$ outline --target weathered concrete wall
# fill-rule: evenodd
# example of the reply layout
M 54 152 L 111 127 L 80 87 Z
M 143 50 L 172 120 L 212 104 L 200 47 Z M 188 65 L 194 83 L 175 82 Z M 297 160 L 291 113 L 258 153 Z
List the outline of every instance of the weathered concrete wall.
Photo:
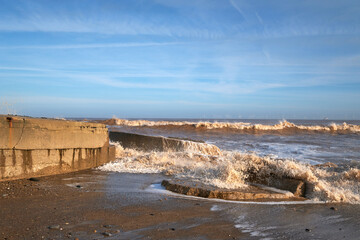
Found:
M 49 119 L 44 119 L 24 117 L 0 115 L 0 180 L 55 174 L 95 167 L 115 159 L 115 148 L 109 145 L 108 131 L 105 125 L 101 124 Z
M 166 151 L 170 149 L 177 151 L 183 151 L 183 146 L 181 140 L 165 138 L 163 137 L 149 136 L 131 133 L 119 132 L 114 132 L 110 131 L 109 136 L 111 141 L 118 142 L 125 148 L 131 148 L 146 151 Z
M 158 136 L 149 136 L 131 133 L 120 132 L 110 131 L 109 136 L 111 141 L 118 142 L 125 148 L 129 148 L 136 149 L 144 151 L 187 151 L 200 152 L 204 154 L 221 155 L 221 151 L 217 146 L 210 144 L 205 143 L 179 139 L 162 137 Z

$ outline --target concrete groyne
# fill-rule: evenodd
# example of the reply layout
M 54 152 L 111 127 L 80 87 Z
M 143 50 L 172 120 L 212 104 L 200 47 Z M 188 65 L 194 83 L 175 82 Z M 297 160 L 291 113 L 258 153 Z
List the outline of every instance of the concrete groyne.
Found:
M 115 151 L 114 147 L 109 145 L 108 130 L 104 124 L 79 122 L 73 121 L 12 116 L 0 115 L 0 180 L 12 179 L 56 174 L 85 169 L 95 167 L 115 159 Z
M 143 151 L 157 151 L 164 152 L 168 151 L 172 152 L 185 151 L 190 151 L 197 152 L 205 154 L 217 155 L 221 155 L 221 151 L 216 145 L 209 144 L 202 142 L 198 142 L 187 140 L 174 138 L 170 138 L 159 136 L 150 136 L 132 133 L 118 132 L 114 131 L 110 131 L 109 135 L 111 141 L 115 142 L 119 142 L 124 148 L 130 148 Z

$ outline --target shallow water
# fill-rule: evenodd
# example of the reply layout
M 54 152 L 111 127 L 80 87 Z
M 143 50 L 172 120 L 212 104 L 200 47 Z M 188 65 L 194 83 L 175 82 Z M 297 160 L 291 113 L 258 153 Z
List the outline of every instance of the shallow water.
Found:
M 360 205 L 344 204 L 338 204 L 310 203 L 304 204 L 299 202 L 290 204 L 276 203 L 246 203 L 191 197 L 169 192 L 158 186 L 152 186 L 153 183 L 157 183 L 167 177 L 160 174 L 145 174 L 115 173 L 108 176 L 105 189 L 108 197 L 116 199 L 121 196 L 121 204 L 126 205 L 130 205 L 136 203 L 137 205 L 148 204 L 161 198 L 167 197 L 167 205 L 164 204 L 164 209 L 173 203 L 178 205 L 180 200 L 184 199 L 190 203 L 197 203 L 208 207 L 210 211 L 216 212 L 219 219 L 225 219 L 232 222 L 234 226 L 242 232 L 250 234 L 248 239 L 260 240 L 271 239 L 357 239 L 360 234 Z M 336 211 L 330 208 L 335 207 Z

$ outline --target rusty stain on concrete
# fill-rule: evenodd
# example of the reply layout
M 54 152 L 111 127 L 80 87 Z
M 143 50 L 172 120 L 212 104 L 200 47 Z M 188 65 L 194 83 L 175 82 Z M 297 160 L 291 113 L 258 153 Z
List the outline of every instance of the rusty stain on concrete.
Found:
M 15 166 L 16 164 L 16 153 L 14 147 L 12 150 L 12 165 Z
M 6 158 L 4 154 L 4 150 L 1 149 L 0 152 L 0 166 L 1 176 L 4 176 L 5 172 L 6 162 Z
M 61 149 L 57 150 L 59 151 L 59 167 L 61 170 L 63 163 L 63 158 L 65 151 L 65 149 Z
M 73 153 L 72 158 L 71 168 L 74 169 L 75 167 L 75 155 L 76 149 L 73 149 Z
M 9 123 L 9 137 L 8 148 L 11 148 L 12 144 L 12 128 L 13 130 L 12 123 L 12 119 L 11 117 L 7 117 L 6 119 Z
M 33 159 L 32 158 L 32 150 L 22 150 L 21 149 L 23 162 L 22 166 L 23 170 L 24 173 L 28 173 L 32 172 Z
M 78 154 L 78 168 L 81 168 L 82 156 L 82 149 L 80 148 L 77 150 L 79 151 Z

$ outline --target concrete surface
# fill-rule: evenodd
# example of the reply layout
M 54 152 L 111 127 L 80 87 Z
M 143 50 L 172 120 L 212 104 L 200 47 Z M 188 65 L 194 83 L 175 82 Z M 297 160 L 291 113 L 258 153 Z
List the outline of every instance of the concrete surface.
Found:
M 190 151 L 200 152 L 204 154 L 221 155 L 221 150 L 217 146 L 210 144 L 205 143 L 173 138 L 169 138 L 158 136 L 150 136 L 131 133 L 119 132 L 114 131 L 110 131 L 109 134 L 110 140 L 114 142 L 118 142 L 125 148 L 130 148 L 139 150 L 144 151 Z
M 62 173 L 95 167 L 115 159 L 115 150 L 113 146 L 109 146 L 108 130 L 105 125 L 101 124 L 52 119 L 45 119 L 15 116 L 0 115 L 0 180 L 22 178 Z

